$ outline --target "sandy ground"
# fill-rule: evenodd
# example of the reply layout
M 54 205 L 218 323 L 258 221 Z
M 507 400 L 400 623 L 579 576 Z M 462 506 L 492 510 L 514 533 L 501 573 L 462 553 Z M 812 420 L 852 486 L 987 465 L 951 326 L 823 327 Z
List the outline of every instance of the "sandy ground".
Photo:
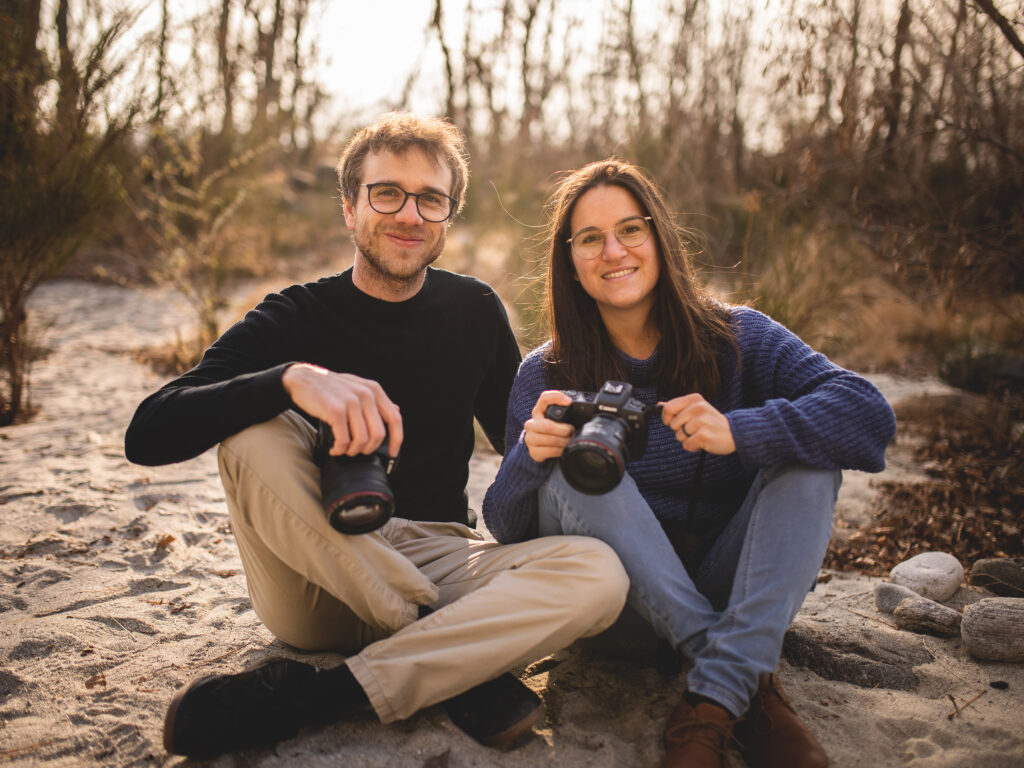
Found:
M 291 653 L 262 627 L 250 608 L 212 451 L 180 465 L 149 469 L 128 464 L 122 453 L 123 431 L 137 403 L 162 382 L 159 376 L 133 360 L 129 352 L 187 335 L 188 311 L 173 295 L 66 281 L 44 285 L 32 302 L 33 318 L 51 352 L 33 368 L 33 401 L 40 411 L 30 423 L 0 429 L 0 762 L 19 766 L 181 764 L 161 748 L 161 728 L 166 705 L 177 688 L 198 675 L 237 670 L 271 653 Z M 437 707 L 385 728 L 366 716 L 303 734 L 274 748 L 220 758 L 215 765 L 304 766 L 657 766 L 661 758 L 660 735 L 664 720 L 685 687 L 685 674 L 666 678 L 645 659 L 614 659 L 575 646 L 520 671 L 547 702 L 548 722 L 515 748 L 502 753 L 480 746 L 453 726 Z M 933 659 L 913 669 L 920 682 L 915 692 L 859 688 L 782 662 L 779 672 L 797 708 L 824 745 L 836 768 L 863 766 L 991 767 L 1024 766 L 1024 665 L 978 663 L 965 656 L 959 641 L 911 635 Z M 870 579 L 834 574 L 809 597 L 798 619 L 852 633 L 867 629 L 893 632 L 872 604 Z M 871 476 L 849 472 L 839 506 L 836 536 L 871 519 L 873 492 Z M 481 452 L 474 460 L 471 497 L 476 507 L 498 463 L 495 455 Z M 939 384 L 879 376 L 878 383 L 893 401 Z M 911 476 L 916 468 L 894 449 L 888 475 Z M 331 666 L 342 659 L 328 654 L 310 659 Z M 1010 683 L 1005 691 L 989 687 L 993 679 Z M 951 713 L 980 693 L 980 697 L 952 718 Z

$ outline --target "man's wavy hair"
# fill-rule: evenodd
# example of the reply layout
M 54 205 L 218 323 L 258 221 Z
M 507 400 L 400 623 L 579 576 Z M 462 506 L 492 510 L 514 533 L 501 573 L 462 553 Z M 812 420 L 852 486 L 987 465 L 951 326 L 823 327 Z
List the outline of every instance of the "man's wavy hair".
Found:
M 343 152 L 336 168 L 343 198 L 354 205 L 358 197 L 365 157 L 370 153 L 385 152 L 400 155 L 414 149 L 420 150 L 428 157 L 451 170 L 452 187 L 449 193 L 456 201 L 453 219 L 464 207 L 468 179 L 468 155 L 463 134 L 456 126 L 444 119 L 399 112 L 384 114 L 377 122 L 358 131 L 350 140 Z
M 592 163 L 565 176 L 546 204 L 547 237 L 550 242 L 544 308 L 552 343 L 546 357 L 549 384 L 555 388 L 597 391 L 605 380 L 627 380 L 624 364 L 611 342 L 593 298 L 585 292 L 576 276 L 569 242 L 571 219 L 576 204 L 586 192 L 600 186 L 617 186 L 629 192 L 652 222 L 652 235 L 656 240 L 660 270 L 650 319 L 660 333 L 660 353 L 654 378 L 659 396 L 673 397 L 697 391 L 710 399 L 719 391 L 723 355 L 738 353 L 730 326 L 728 308 L 714 299 L 698 284 L 690 257 L 658 186 L 639 168 L 616 157 Z

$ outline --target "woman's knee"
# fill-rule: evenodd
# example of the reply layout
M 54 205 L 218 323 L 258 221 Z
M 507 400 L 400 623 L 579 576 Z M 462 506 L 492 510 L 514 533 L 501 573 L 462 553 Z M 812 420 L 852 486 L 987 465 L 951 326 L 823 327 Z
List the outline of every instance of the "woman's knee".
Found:
M 818 468 L 799 464 L 776 466 L 765 470 L 761 486 L 775 485 L 785 488 L 787 494 L 800 498 L 819 501 L 830 506 L 835 503 L 842 480 L 842 474 L 840 470 Z

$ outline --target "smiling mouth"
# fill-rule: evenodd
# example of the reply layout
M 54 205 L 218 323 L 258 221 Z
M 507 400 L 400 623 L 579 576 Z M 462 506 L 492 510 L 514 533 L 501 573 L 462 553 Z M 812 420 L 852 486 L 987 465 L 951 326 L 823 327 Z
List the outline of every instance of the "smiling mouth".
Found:
M 603 274 L 601 279 L 609 280 L 614 279 L 628 275 L 636 271 L 637 267 L 630 267 Z
M 407 244 L 414 244 L 422 242 L 424 238 L 411 234 L 396 232 L 388 232 L 385 233 L 387 237 L 400 243 Z

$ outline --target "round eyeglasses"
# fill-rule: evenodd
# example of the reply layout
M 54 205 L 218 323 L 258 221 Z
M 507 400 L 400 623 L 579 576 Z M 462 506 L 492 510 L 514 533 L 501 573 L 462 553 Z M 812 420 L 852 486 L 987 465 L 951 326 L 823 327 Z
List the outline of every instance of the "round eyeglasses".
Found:
M 652 218 L 648 216 L 634 216 L 619 221 L 614 227 L 604 230 L 593 228 L 582 229 L 566 241 L 570 243 L 574 254 L 579 258 L 585 260 L 595 259 L 603 253 L 606 241 L 606 233 L 612 231 L 616 239 L 623 247 L 636 247 L 644 243 L 650 235 Z
M 448 220 L 456 208 L 456 199 L 439 192 L 430 191 L 418 193 L 408 192 L 396 184 L 386 182 L 361 184 L 367 189 L 369 204 L 374 211 L 383 214 L 395 214 L 403 208 L 409 197 L 414 198 L 419 215 L 428 222 L 439 223 Z

